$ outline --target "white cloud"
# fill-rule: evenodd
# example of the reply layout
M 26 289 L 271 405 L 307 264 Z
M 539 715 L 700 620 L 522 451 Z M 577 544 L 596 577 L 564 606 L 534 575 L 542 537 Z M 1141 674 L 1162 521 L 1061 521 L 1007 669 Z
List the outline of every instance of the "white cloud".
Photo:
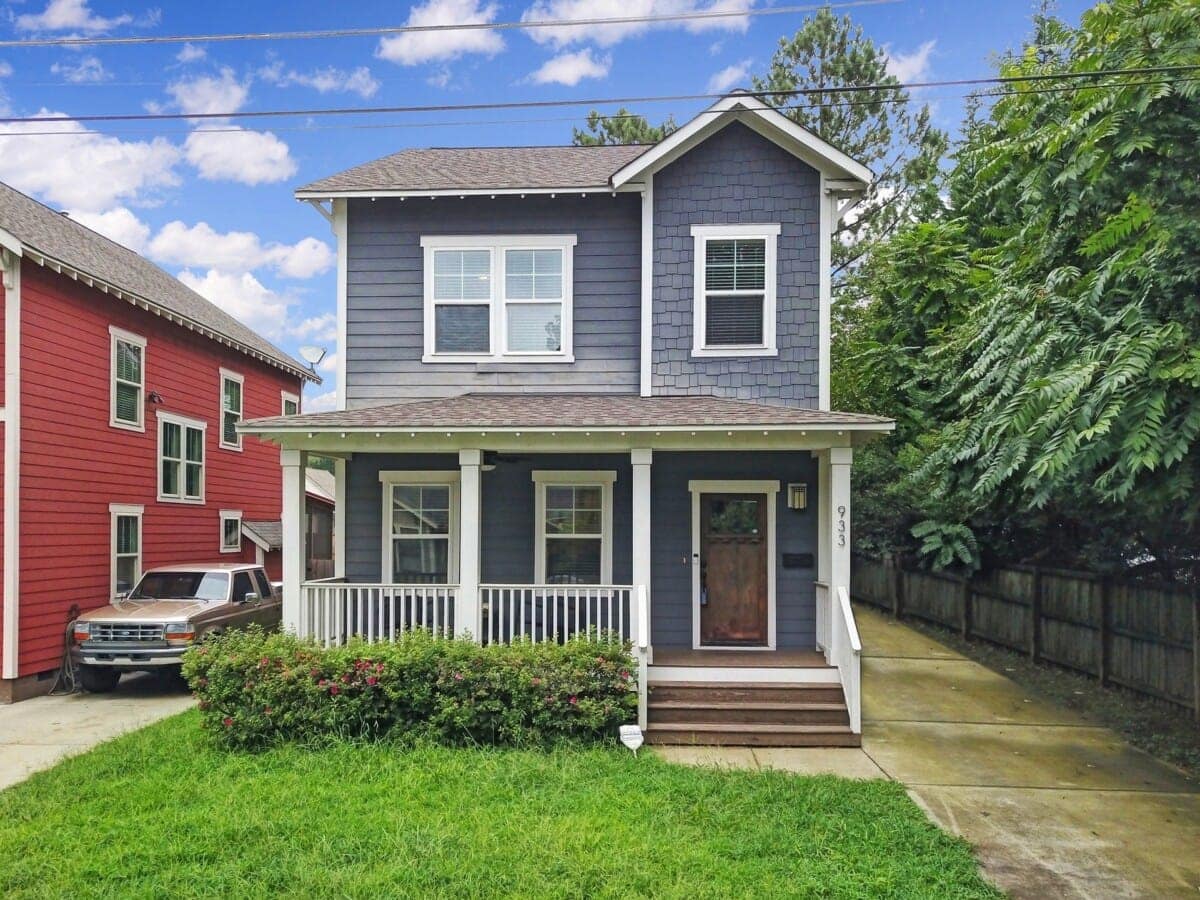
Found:
M 146 202 L 156 189 L 178 185 L 180 181 L 175 169 L 180 157 L 179 148 L 162 137 L 148 141 L 125 141 L 90 130 L 75 122 L 31 123 L 0 125 L 0 179 L 27 193 L 39 195 L 49 202 L 69 209 L 95 213 L 108 210 L 125 202 Z M 62 132 L 53 136 L 21 134 L 26 131 L 42 132 L 49 131 Z M 64 115 L 43 109 L 37 116 L 46 117 Z
M 248 99 L 249 84 L 238 79 L 232 69 L 224 66 L 217 77 L 206 75 L 175 82 L 167 86 L 167 90 L 184 113 L 209 115 L 238 111 Z
M 639 0 L 536 0 L 522 15 L 522 21 L 570 20 L 675 15 L 697 12 L 742 12 L 754 7 L 754 0 Z M 575 43 L 594 43 L 601 46 L 610 46 L 653 29 L 681 29 L 691 32 L 724 31 L 745 32 L 749 21 L 744 15 L 718 18 L 659 22 L 636 22 L 602 25 L 583 25 L 576 27 L 536 28 L 526 31 L 533 40 L 561 47 Z
M 317 369 L 322 373 L 331 374 L 335 373 L 337 369 L 338 357 L 338 353 L 329 353 L 322 361 Z
M 0 78 L 10 77 L 14 71 L 10 63 L 0 60 Z
M 204 47 L 190 43 L 184 44 L 176 56 L 176 59 L 179 63 L 186 64 L 199 61 L 205 59 L 207 55 L 207 51 Z
M 65 63 L 56 63 L 52 65 L 50 71 L 54 74 L 62 76 L 64 80 L 70 83 L 97 83 L 109 80 L 112 76 L 105 68 L 100 59 L 94 56 L 86 56 L 75 64 Z
M 412 32 L 381 38 L 376 52 L 377 56 L 388 61 L 408 66 L 434 61 L 443 61 L 457 58 L 466 54 L 481 54 L 492 56 L 503 49 L 505 43 L 497 31 L 484 29 Z M 406 24 L 412 26 L 490 23 L 496 20 L 500 5 L 495 2 L 482 3 L 478 0 L 427 0 L 422 4 L 412 8 Z
M 713 75 L 708 82 L 707 93 L 723 93 L 733 88 L 748 85 L 749 67 L 753 61 L 746 59 L 722 69 Z
M 337 336 L 336 328 L 337 324 L 336 317 L 333 313 L 324 313 L 317 316 L 309 317 L 292 327 L 291 334 L 298 340 L 305 340 L 323 342 L 331 342 L 336 340 Z
M 892 75 L 902 83 L 926 80 L 930 72 L 930 57 L 936 45 L 936 40 L 930 40 L 922 43 L 914 52 L 907 54 L 893 54 L 889 45 L 885 45 L 884 50 L 888 53 L 887 66 L 888 74 Z
M 336 391 L 332 390 L 326 392 L 305 398 L 303 405 L 303 412 L 308 413 L 332 411 L 336 409 Z
M 285 72 L 281 63 L 276 62 L 259 70 L 259 75 L 263 80 L 281 87 L 298 85 L 310 87 L 322 94 L 333 93 L 355 93 L 365 98 L 373 96 L 379 90 L 380 82 L 372 76 L 370 70 L 363 65 L 352 70 L 343 70 L 331 66 L 305 73 L 289 70 Z
M 151 228 L 126 207 L 121 206 L 102 212 L 70 211 L 71 218 L 128 248 L 138 252 L 142 252 L 150 235 Z
M 133 18 L 129 14 L 123 13 L 110 19 L 97 15 L 90 10 L 87 0 L 50 0 L 45 10 L 37 14 L 24 14 L 17 17 L 15 21 L 18 29 L 26 31 L 79 31 L 95 34 L 132 22 Z
M 229 180 L 248 185 L 279 182 L 293 176 L 299 170 L 287 144 L 270 132 L 259 132 L 238 127 L 227 130 L 193 131 L 186 140 L 184 150 L 187 161 L 197 169 L 202 178 L 209 180 Z
M 577 52 L 561 54 L 549 60 L 529 76 L 532 82 L 538 84 L 549 84 L 554 83 L 573 86 L 585 78 L 602 78 L 608 75 L 612 62 L 611 54 L 595 58 L 590 47 Z
M 266 287 L 251 273 L 227 273 L 211 269 L 201 276 L 186 268 L 178 274 L 179 280 L 251 328 L 273 340 L 278 340 L 283 336 L 290 303 L 288 299 Z
M 241 231 L 220 233 L 203 221 L 189 227 L 179 220 L 166 224 L 148 245 L 149 255 L 161 262 L 228 273 L 271 267 L 281 276 L 305 279 L 328 270 L 335 262 L 334 252 L 327 244 L 312 237 L 305 238 L 294 244 L 264 243 L 256 233 Z

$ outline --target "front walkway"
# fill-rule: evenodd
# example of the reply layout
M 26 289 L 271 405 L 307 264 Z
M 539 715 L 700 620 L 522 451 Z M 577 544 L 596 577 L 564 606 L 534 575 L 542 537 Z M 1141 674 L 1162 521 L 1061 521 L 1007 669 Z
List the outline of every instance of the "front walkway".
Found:
M 107 694 L 80 693 L 63 696 L 43 696 L 8 705 L 0 705 L 0 790 L 24 780 L 36 772 L 51 767 L 64 758 L 83 752 L 102 742 L 188 708 L 194 702 L 183 682 L 159 678 L 151 674 L 125 675 L 115 693 Z
M 855 612 L 863 642 L 864 733 L 862 750 L 770 750 L 742 748 L 660 748 L 668 759 L 753 767 L 776 767 L 804 773 L 828 772 L 854 777 L 888 777 L 906 783 L 913 798 L 942 827 L 970 841 L 989 879 L 1015 897 L 1095 898 L 1197 896 L 1200 881 L 1200 784 L 1127 744 L 1109 730 L 1026 692 L 1013 682 L 901 623 L 858 605 Z

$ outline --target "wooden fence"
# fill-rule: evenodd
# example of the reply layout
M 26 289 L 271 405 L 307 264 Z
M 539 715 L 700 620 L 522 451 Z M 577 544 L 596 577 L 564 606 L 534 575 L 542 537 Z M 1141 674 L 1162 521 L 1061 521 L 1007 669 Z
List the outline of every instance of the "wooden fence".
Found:
M 1200 721 L 1200 597 L 1189 591 L 1170 586 L 1108 578 L 1084 572 L 1022 566 L 1007 568 L 972 577 L 908 569 L 891 563 L 856 557 L 851 581 L 853 598 L 887 610 L 900 618 L 908 616 L 955 630 L 965 637 L 982 639 L 1030 656 L 1033 660 L 1052 663 L 1098 678 L 1103 684 L 1116 686 L 1192 710 Z

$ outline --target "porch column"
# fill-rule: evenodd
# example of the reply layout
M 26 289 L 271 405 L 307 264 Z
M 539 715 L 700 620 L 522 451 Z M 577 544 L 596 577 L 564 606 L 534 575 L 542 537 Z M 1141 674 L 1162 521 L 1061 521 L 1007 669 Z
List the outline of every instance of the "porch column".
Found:
M 829 587 L 831 602 L 836 602 L 837 590 L 841 586 L 849 590 L 851 569 L 850 488 L 852 450 L 847 447 L 836 447 L 829 450 L 829 498 L 828 518 L 830 542 Z
M 481 481 L 482 450 L 460 450 L 459 457 L 461 474 L 460 480 L 459 551 L 459 585 L 455 605 L 455 630 L 458 635 L 466 634 L 474 640 L 478 635 L 480 616 L 480 604 L 479 587 L 480 581 Z
M 817 555 L 817 581 L 827 586 L 824 597 L 817 591 L 816 628 L 816 643 L 820 649 L 828 651 L 830 640 L 830 594 L 829 590 L 832 536 L 830 509 L 830 467 L 828 449 L 813 452 L 818 464 L 817 497 L 818 542 Z
M 652 449 L 633 449 L 631 453 L 632 475 L 632 581 L 635 590 L 631 600 L 629 636 L 635 647 L 639 645 L 637 598 L 637 585 L 644 585 L 648 599 L 651 579 L 651 473 Z M 644 635 L 647 645 L 650 635 Z
M 346 577 L 346 532 L 345 525 L 348 511 L 347 490 L 347 470 L 349 462 L 347 459 L 335 458 L 334 463 L 335 487 L 335 498 L 333 532 L 334 577 Z
M 306 499 L 306 481 L 307 451 L 281 450 L 280 458 L 283 474 L 282 543 L 283 592 L 282 629 L 303 635 L 308 623 L 302 622 L 301 586 L 304 580 L 307 554 Z

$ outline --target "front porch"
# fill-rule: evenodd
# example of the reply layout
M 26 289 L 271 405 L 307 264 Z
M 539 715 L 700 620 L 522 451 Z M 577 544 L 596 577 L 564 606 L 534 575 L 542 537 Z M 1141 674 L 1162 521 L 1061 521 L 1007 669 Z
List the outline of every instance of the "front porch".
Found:
M 285 476 L 284 626 L 329 645 L 354 636 L 386 641 L 415 628 L 486 643 L 566 640 L 579 636 L 630 642 L 639 668 L 639 722 L 651 742 L 856 745 L 861 730 L 858 689 L 859 643 L 846 591 L 849 581 L 850 472 L 854 441 L 883 428 L 877 421 L 832 423 L 830 414 L 732 404 L 802 418 L 812 428 L 725 422 L 690 428 L 645 425 L 574 427 L 495 425 L 441 429 L 385 427 L 357 433 L 310 424 L 305 433 L 260 431 L 280 439 Z M 337 462 L 337 577 L 304 582 L 294 564 L 303 554 L 303 494 L 299 480 L 309 451 L 336 456 Z M 388 408 L 401 417 L 422 403 Z

